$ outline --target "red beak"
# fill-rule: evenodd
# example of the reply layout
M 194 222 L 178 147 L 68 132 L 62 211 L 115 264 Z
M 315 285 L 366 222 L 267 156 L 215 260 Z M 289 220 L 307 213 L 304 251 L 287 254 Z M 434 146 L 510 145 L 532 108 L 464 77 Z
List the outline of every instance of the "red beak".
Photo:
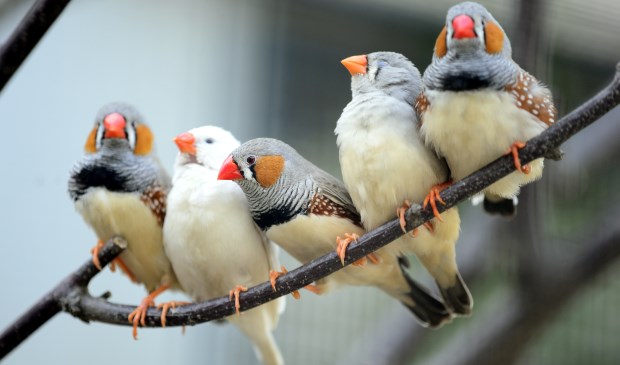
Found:
M 196 155 L 195 138 L 191 133 L 186 132 L 178 135 L 173 140 L 176 144 L 178 148 L 182 153 L 186 153 L 192 155 Z
M 474 29 L 474 23 L 473 19 L 469 16 L 464 14 L 462 14 L 455 17 L 452 22 L 453 30 L 454 28 L 453 38 L 459 39 L 466 38 L 475 38 L 476 36 Z
M 107 115 L 103 120 L 105 131 L 104 138 L 119 138 L 124 139 L 126 138 L 125 129 L 126 125 L 126 121 L 124 117 L 119 113 L 115 112 Z
M 345 66 L 352 76 L 359 74 L 366 74 L 367 62 L 367 55 L 355 55 L 357 56 L 352 56 L 345 59 L 340 62 Z
M 232 155 L 229 155 L 225 161 L 220 169 L 218 176 L 218 180 L 235 180 L 242 179 L 243 177 L 238 168 L 238 167 L 232 158 Z

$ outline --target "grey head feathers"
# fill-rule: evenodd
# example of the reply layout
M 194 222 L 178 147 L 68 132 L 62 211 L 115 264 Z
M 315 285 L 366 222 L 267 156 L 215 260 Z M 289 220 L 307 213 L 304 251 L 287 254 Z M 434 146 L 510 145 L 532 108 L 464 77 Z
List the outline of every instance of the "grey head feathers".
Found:
M 153 152 L 142 155 L 134 154 L 135 138 L 135 127 L 139 124 L 143 124 L 141 115 L 131 105 L 124 103 L 110 103 L 101 108 L 97 114 L 95 125 L 97 132 L 95 139 L 86 143 L 93 143 L 96 151 L 87 153 L 75 163 L 70 173 L 68 188 L 71 198 L 76 201 L 91 188 L 101 187 L 113 192 L 142 192 L 152 186 L 156 185 L 168 190 L 170 186 L 170 179 Z M 126 133 L 128 138 L 104 138 L 103 119 L 108 115 L 115 112 L 123 115 L 127 122 Z
M 448 11 L 445 25 L 446 33 L 442 32 L 437 40 L 432 62 L 425 71 L 423 81 L 426 88 L 433 90 L 439 90 L 460 91 L 487 88 L 499 90 L 506 85 L 515 81 L 519 66 L 511 59 L 511 47 L 509 39 L 495 18 L 480 4 L 473 2 L 465 2 L 452 6 Z M 469 16 L 473 21 L 474 37 L 456 38 L 453 23 L 454 19 L 461 15 Z M 489 44 L 493 38 L 497 43 L 493 45 Z M 445 55 L 442 50 L 446 51 Z
M 96 148 L 100 149 L 104 141 L 103 136 L 104 129 L 103 124 L 104 119 L 109 115 L 113 113 L 119 113 L 124 117 L 127 124 L 126 130 L 127 136 L 127 140 L 131 148 L 135 148 L 136 142 L 136 126 L 140 124 L 144 124 L 143 118 L 136 108 L 129 104 L 124 102 L 110 102 L 99 109 L 95 117 L 95 128 L 97 128 L 97 133 L 95 143 Z
M 304 158 L 293 148 L 280 140 L 268 138 L 257 138 L 244 143 L 231 154 L 244 178 L 236 181 L 245 193 L 249 203 L 252 214 L 256 222 L 262 229 L 266 229 L 273 225 L 281 224 L 287 222 L 298 214 L 307 214 L 309 205 L 315 194 L 320 194 L 352 212 L 356 212 L 349 195 L 342 182 L 320 169 Z M 275 180 L 270 186 L 262 186 L 259 180 L 262 169 L 260 159 L 266 156 L 279 156 L 283 158 L 284 165 Z
M 95 118 L 95 122 L 102 122 L 105 117 L 110 114 L 116 112 L 122 114 L 126 119 L 128 123 L 138 124 L 139 123 L 143 123 L 144 119 L 135 107 L 128 103 L 124 102 L 111 102 L 101 107 L 97 113 Z
M 353 98 L 364 94 L 375 93 L 382 93 L 393 97 L 411 104 L 416 98 L 421 91 L 421 76 L 419 71 L 411 61 L 401 54 L 393 52 L 374 52 L 367 55 L 367 73 L 352 76 L 352 80 L 351 85 Z

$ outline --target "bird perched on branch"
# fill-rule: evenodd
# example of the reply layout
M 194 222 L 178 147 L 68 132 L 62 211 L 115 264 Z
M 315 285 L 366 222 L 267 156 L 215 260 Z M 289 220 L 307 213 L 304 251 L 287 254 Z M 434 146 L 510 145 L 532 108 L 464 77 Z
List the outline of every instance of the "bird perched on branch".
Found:
M 239 293 L 247 288 L 268 280 L 270 270 L 279 268 L 276 248 L 256 226 L 250 214 L 246 197 L 238 185 L 230 181 L 217 181 L 217 175 L 222 162 L 239 143 L 229 132 L 214 126 L 203 126 L 178 135 L 174 140 L 180 151 L 176 159 L 173 177 L 173 186 L 168 197 L 167 218 L 164 224 L 164 246 L 182 287 L 195 301 L 202 301 L 229 294 L 235 301 L 239 312 Z M 283 360 L 272 333 L 285 306 L 285 299 L 282 297 L 247 311 L 240 315 L 227 317 L 227 319 L 241 329 L 254 343 L 257 355 L 266 365 L 283 365 Z
M 416 107 L 421 116 L 421 133 L 426 142 L 446 159 L 454 179 L 458 181 L 504 154 L 512 154 L 517 170 L 484 189 L 484 207 L 488 212 L 509 216 L 516 214 L 516 198 L 521 186 L 542 177 L 543 159 L 537 159 L 526 165 L 522 165 L 518 156 L 518 150 L 524 147 L 527 141 L 542 132 L 558 118 L 549 89 L 512 60 L 510 41 L 501 26 L 482 5 L 472 2 L 464 2 L 450 8 L 447 14 L 445 26 L 436 40 L 432 62 L 425 71 L 423 79 L 425 90 L 417 100 Z
M 137 339 L 137 325 L 143 324 L 148 306 L 153 306 L 155 297 L 170 288 L 178 289 L 178 283 L 170 262 L 164 252 L 162 232 L 162 227 L 166 211 L 166 197 L 171 181 L 153 151 L 153 134 L 135 108 L 125 103 L 110 103 L 101 108 L 96 116 L 95 124 L 88 137 L 85 146 L 85 156 L 73 166 L 68 184 L 68 190 L 77 210 L 86 222 L 95 232 L 100 242 L 92 250 L 94 264 L 101 270 L 97 255 L 104 242 L 115 236 L 122 236 L 127 242 L 127 249 L 114 261 L 131 280 L 144 285 L 149 294 L 128 318 L 133 324 L 133 336 Z
M 359 216 L 352 203 L 349 195 L 341 182 L 306 160 L 287 144 L 276 139 L 260 138 L 246 142 L 232 152 L 220 169 L 218 180 L 235 180 L 246 194 L 254 220 L 267 236 L 299 261 L 306 263 L 335 249 L 344 250 L 349 242 L 365 232 L 361 225 Z M 407 261 L 381 248 L 371 258 L 373 262 L 362 267 L 348 266 L 316 282 L 316 291 L 321 294 L 338 285 L 364 285 L 377 287 L 403 303 L 424 325 L 437 327 L 452 317 L 442 303 L 429 294 L 424 288 L 408 277 L 401 267 Z M 345 238 L 339 238 L 346 233 L 351 234 Z
M 398 210 L 404 231 L 403 213 L 409 205 L 408 201 L 422 203 L 429 192 L 433 192 L 448 180 L 448 169 L 433 152 L 425 146 L 417 131 L 417 116 L 412 104 L 421 90 L 421 77 L 416 67 L 403 55 L 391 52 L 377 52 L 366 55 L 349 57 L 341 62 L 351 74 L 352 99 L 344 109 L 335 129 L 344 184 L 351 195 L 352 201 L 360 213 L 362 222 L 367 230 L 373 230 L 394 217 Z M 400 255 L 413 252 L 436 281 L 447 306 L 454 314 L 469 315 L 473 304 L 471 296 L 457 268 L 455 245 L 459 235 L 460 217 L 455 207 L 434 218 L 428 226 L 413 235 L 405 235 L 385 247 Z

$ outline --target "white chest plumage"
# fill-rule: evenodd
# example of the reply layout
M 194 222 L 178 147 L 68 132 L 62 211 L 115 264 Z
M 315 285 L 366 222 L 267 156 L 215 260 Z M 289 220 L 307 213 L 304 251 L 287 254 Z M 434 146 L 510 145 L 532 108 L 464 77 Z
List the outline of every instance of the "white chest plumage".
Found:
M 436 149 L 441 156 L 445 157 L 454 179 L 459 180 L 505 154 L 510 146 L 517 141 L 526 141 L 539 134 L 546 128 L 545 124 L 526 111 L 517 107 L 515 97 L 511 93 L 488 90 L 458 92 L 426 90 L 425 94 L 431 107 L 422 114 L 423 123 L 420 130 L 425 142 Z M 486 191 L 507 198 L 513 197 L 518 192 L 520 185 L 537 179 L 542 175 L 543 161 L 539 159 L 531 162 L 531 173 L 527 175 L 520 172 L 514 172 L 489 187 Z
M 420 204 L 433 185 L 443 182 L 447 179 L 447 173 L 433 152 L 424 145 L 418 135 L 414 110 L 410 105 L 390 98 L 384 98 L 372 103 L 357 103 L 354 108 L 345 108 L 336 128 L 337 139 L 340 151 L 340 161 L 344 183 L 351 196 L 354 204 L 359 211 L 364 225 L 368 229 L 373 229 L 395 217 L 395 209 L 406 199 Z
M 236 285 L 252 286 L 269 279 L 269 270 L 277 268 L 269 263 L 276 258 L 270 258 L 271 250 L 251 218 L 245 197 L 238 185 L 230 181 L 216 181 L 215 177 L 201 182 L 200 178 L 192 179 L 185 175 L 183 179 L 176 179 L 168 198 L 168 217 L 164 224 L 164 233 L 165 247 L 181 285 L 196 300 L 205 300 L 226 294 Z
M 171 266 L 164 252 L 162 237 L 162 227 L 158 224 L 157 219 L 150 209 L 141 201 L 140 196 L 136 193 L 111 192 L 103 188 L 92 188 L 76 202 L 76 208 L 81 214 L 84 219 L 94 230 L 100 240 L 106 241 L 117 235 L 124 237 L 128 243 L 128 247 L 120 256 L 129 269 L 135 276 L 137 280 L 145 285 L 148 291 L 152 291 L 162 283 L 166 283 L 174 286 L 176 282 Z

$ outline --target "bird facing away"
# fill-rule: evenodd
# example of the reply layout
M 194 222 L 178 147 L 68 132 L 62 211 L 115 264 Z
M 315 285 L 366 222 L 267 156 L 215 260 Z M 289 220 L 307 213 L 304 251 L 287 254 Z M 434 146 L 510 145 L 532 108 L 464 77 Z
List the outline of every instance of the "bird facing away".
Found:
M 96 116 L 95 124 L 87 139 L 84 156 L 73 166 L 68 184 L 68 190 L 77 210 L 100 240 L 93 250 L 93 262 L 100 268 L 96 253 L 105 241 L 119 235 L 127 241 L 127 249 L 122 252 L 116 262 L 125 274 L 133 281 L 144 285 L 149 294 L 128 318 L 133 324 L 133 336 L 137 339 L 137 327 L 140 322 L 143 326 L 147 308 L 153 305 L 155 297 L 168 288 L 178 289 L 178 282 L 163 248 L 162 226 L 166 212 L 166 197 L 171 181 L 153 151 L 153 134 L 136 109 L 126 103 L 110 103 L 101 108 Z
M 178 135 L 174 140 L 180 151 L 176 159 L 173 176 L 173 186 L 168 196 L 167 218 L 164 224 L 164 244 L 166 252 L 184 290 L 196 301 L 202 301 L 228 294 L 235 297 L 237 312 L 239 309 L 239 292 L 269 279 L 269 271 L 278 268 L 277 247 L 268 240 L 252 219 L 245 196 L 238 185 L 230 181 L 217 181 L 217 175 L 222 162 L 240 143 L 227 131 L 215 126 L 203 126 Z M 283 365 L 283 360 L 272 333 L 285 306 L 285 298 L 282 297 L 235 316 L 230 316 L 226 319 L 235 325 L 254 342 L 255 352 L 265 365 Z
M 517 170 L 484 189 L 484 207 L 488 212 L 512 217 L 516 212 L 516 198 L 521 186 L 540 178 L 543 171 L 543 158 L 537 159 L 522 167 L 517 151 L 524 147 L 526 142 L 555 122 L 557 115 L 550 91 L 541 83 L 512 60 L 510 41 L 500 25 L 482 5 L 472 2 L 464 2 L 451 7 L 447 14 L 445 26 L 437 38 L 432 62 L 425 71 L 423 79 L 425 90 L 417 100 L 416 107 L 421 117 L 420 131 L 426 143 L 446 159 L 454 179 L 459 180 L 491 162 L 504 154 L 512 154 Z
M 404 201 L 423 202 L 429 192 L 440 187 L 448 178 L 448 169 L 431 149 L 427 148 L 418 134 L 416 113 L 412 104 L 420 92 L 422 85 L 419 71 L 404 55 L 391 52 L 376 52 L 365 55 L 349 57 L 342 62 L 351 74 L 352 99 L 343 110 L 335 129 L 344 184 L 351 195 L 353 203 L 360 213 L 362 223 L 367 230 L 374 229 L 395 217 L 395 212 L 402 206 Z M 474 302 L 457 268 L 455 246 L 459 236 L 460 218 L 456 208 L 452 208 L 439 215 L 424 229 L 411 235 L 405 235 L 385 247 L 400 255 L 414 253 L 436 282 L 447 306 L 454 314 L 469 315 Z
M 278 139 L 259 138 L 247 142 L 236 148 L 222 166 L 218 178 L 237 182 L 246 195 L 254 221 L 277 244 L 302 263 L 306 263 L 336 249 L 337 237 L 346 233 L 361 235 L 365 233 L 349 195 L 341 182 L 306 160 L 291 147 Z M 375 262 L 361 267 L 350 265 L 317 282 L 318 293 L 324 293 L 337 285 L 356 285 L 375 286 L 403 303 L 424 326 L 437 327 L 452 318 L 442 303 L 429 294 L 424 288 L 408 277 L 401 267 L 406 262 L 388 250 L 381 249 L 375 252 Z

